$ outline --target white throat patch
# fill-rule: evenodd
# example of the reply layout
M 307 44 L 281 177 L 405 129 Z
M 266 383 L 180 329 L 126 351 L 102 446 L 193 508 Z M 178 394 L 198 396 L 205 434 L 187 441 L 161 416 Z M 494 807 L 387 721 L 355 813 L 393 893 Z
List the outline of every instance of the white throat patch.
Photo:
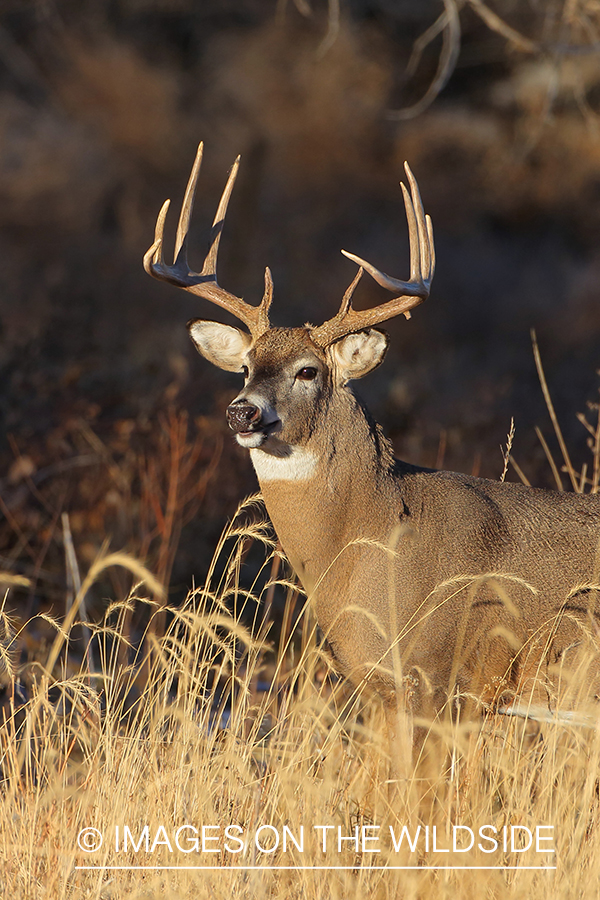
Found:
M 285 456 L 280 456 L 269 453 L 261 449 L 250 449 L 250 454 L 259 482 L 282 480 L 283 481 L 307 481 L 314 476 L 318 461 L 317 455 L 311 451 L 296 447 L 290 447 L 291 452 Z

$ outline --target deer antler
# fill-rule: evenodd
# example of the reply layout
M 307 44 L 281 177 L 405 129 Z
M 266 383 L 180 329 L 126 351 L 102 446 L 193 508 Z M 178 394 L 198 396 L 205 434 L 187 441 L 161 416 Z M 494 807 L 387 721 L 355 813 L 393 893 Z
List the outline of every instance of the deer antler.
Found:
M 216 268 L 219 244 L 229 201 L 238 172 L 240 157 L 238 156 L 231 170 L 217 210 L 210 234 L 210 247 L 201 272 L 197 273 L 190 270 L 187 258 L 187 237 L 198 177 L 202 160 L 203 146 L 200 142 L 185 194 L 178 223 L 175 246 L 174 263 L 170 266 L 164 264 L 163 257 L 163 236 L 165 219 L 170 205 L 170 200 L 166 200 L 159 213 L 156 224 L 154 242 L 144 257 L 144 267 L 147 273 L 191 292 L 221 306 L 245 324 L 255 340 L 269 328 L 269 308 L 271 304 L 273 288 L 270 270 L 265 269 L 265 290 L 260 306 L 253 306 L 219 286 L 216 275 Z
M 428 298 L 435 267 L 435 254 L 432 224 L 429 215 L 425 215 L 417 183 L 406 161 L 404 165 L 410 188 L 410 195 L 405 185 L 401 183 L 409 230 L 411 265 L 411 274 L 409 282 L 403 282 L 385 274 L 366 261 L 355 255 L 342 250 L 343 254 L 362 267 L 344 295 L 340 309 L 337 315 L 320 326 L 311 329 L 311 339 L 320 346 L 324 347 L 346 335 L 372 326 L 401 314 L 410 319 L 410 310 Z M 371 309 L 357 311 L 352 308 L 352 295 L 364 271 L 368 271 L 377 283 L 389 290 L 401 292 L 399 296 Z

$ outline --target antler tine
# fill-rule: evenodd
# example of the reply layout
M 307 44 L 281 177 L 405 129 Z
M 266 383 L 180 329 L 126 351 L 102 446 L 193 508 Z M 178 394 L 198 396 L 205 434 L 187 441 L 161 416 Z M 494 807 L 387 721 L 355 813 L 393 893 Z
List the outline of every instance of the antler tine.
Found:
M 436 262 L 435 243 L 434 242 L 432 221 L 430 216 L 426 213 L 426 219 L 428 242 L 430 257 L 429 256 L 430 266 L 428 276 L 429 285 L 430 284 L 435 272 Z
M 180 252 L 183 246 L 185 254 L 184 259 L 187 267 L 187 239 L 189 228 L 189 224 L 193 208 L 197 183 L 203 156 L 204 143 L 200 141 L 190 176 L 186 189 L 177 228 L 174 258 L 174 264 L 176 264 Z
M 203 144 L 200 142 L 186 189 L 177 227 L 174 262 L 171 266 L 165 265 L 163 258 L 163 238 L 165 221 L 170 201 L 164 202 L 157 219 L 154 242 L 144 257 L 144 267 L 148 274 L 187 290 L 216 304 L 227 310 L 247 326 L 255 340 L 270 327 L 268 313 L 272 295 L 272 281 L 266 276 L 265 293 L 259 306 L 252 306 L 220 286 L 217 281 L 216 268 L 220 239 L 229 202 L 238 172 L 240 157 L 236 159 L 221 197 L 211 230 L 209 250 L 200 273 L 191 271 L 187 259 L 187 241 L 190 221 L 203 152 Z
M 431 254 L 430 237 L 419 189 L 417 182 L 407 162 L 405 162 L 404 167 L 411 190 L 410 204 L 416 218 L 417 236 L 414 235 L 414 225 L 410 235 L 411 257 L 419 250 L 419 277 L 430 284 Z M 411 268 L 411 281 L 417 277 L 417 273 Z M 406 188 L 402 183 L 403 194 L 406 194 Z M 405 204 L 408 217 L 408 204 L 406 198 Z
M 402 191 L 407 219 L 409 234 L 410 260 L 411 271 L 410 280 L 415 281 L 421 277 L 422 273 L 422 261 L 419 243 L 420 231 L 413 201 L 405 185 L 401 181 L 400 186 Z
M 210 237 L 211 242 L 209 251 L 206 257 L 202 271 L 202 276 L 212 276 L 216 281 L 216 267 L 220 240 L 228 207 L 229 202 L 237 176 L 241 157 L 238 155 L 229 174 L 228 179 L 220 200 L 218 208 L 213 221 Z
M 170 201 L 168 198 L 163 204 L 158 215 L 155 227 L 155 240 L 143 258 L 143 265 L 146 272 L 157 277 L 162 277 L 157 274 L 163 267 L 163 239 L 164 225 L 167 213 L 170 206 Z
M 269 312 L 273 296 L 273 281 L 270 268 L 266 266 L 264 276 L 265 287 L 259 310 L 258 321 L 263 333 L 270 329 L 269 316 Z
M 358 281 L 357 277 L 344 296 L 341 307 L 336 316 L 322 325 L 312 329 L 311 336 L 314 342 L 323 347 L 346 335 L 375 325 L 401 314 L 410 319 L 410 310 L 421 303 L 428 297 L 435 268 L 435 255 L 432 223 L 429 216 L 425 215 L 417 183 L 409 166 L 405 161 L 405 169 L 410 188 L 410 194 L 405 185 L 401 183 L 409 231 L 411 276 L 409 282 L 403 282 L 384 273 L 362 258 L 343 250 L 345 256 L 360 266 L 359 277 L 365 269 L 382 287 L 392 291 L 400 291 L 400 295 L 393 299 L 368 310 L 356 311 L 351 304 L 352 293 Z

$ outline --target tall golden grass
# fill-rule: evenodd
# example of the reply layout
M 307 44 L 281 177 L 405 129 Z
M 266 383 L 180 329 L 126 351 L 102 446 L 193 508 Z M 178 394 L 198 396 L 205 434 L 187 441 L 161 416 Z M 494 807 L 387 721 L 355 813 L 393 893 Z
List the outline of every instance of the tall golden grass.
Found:
M 336 679 L 318 642 L 309 609 L 294 627 L 295 587 L 278 576 L 280 555 L 261 519 L 242 525 L 237 517 L 224 533 L 205 584 L 191 592 L 181 607 L 164 606 L 152 574 L 126 554 L 108 554 L 94 562 L 71 609 L 76 609 L 90 585 L 110 565 L 126 566 L 137 582 L 126 598 L 109 603 L 102 624 L 93 627 L 95 670 L 90 672 L 88 653 L 75 669 L 69 647 L 76 616 L 56 627 L 56 639 L 45 660 L 30 663 L 21 693 L 13 651 L 19 636 L 2 609 L 1 650 L 9 696 L 0 727 L 0 895 L 15 900 L 35 898 L 215 897 L 382 898 L 596 897 L 600 878 L 599 799 L 600 727 L 589 711 L 585 664 L 569 676 L 568 693 L 578 698 L 579 723 L 551 721 L 536 726 L 524 719 L 489 715 L 484 721 L 463 722 L 458 715 L 435 722 L 425 763 L 406 766 L 408 778 L 390 791 L 388 752 L 379 702 Z M 258 619 L 259 600 L 276 582 L 287 597 L 279 646 L 271 646 L 268 622 Z M 264 567 L 271 577 L 243 590 L 239 575 L 249 540 L 264 546 Z M 142 602 L 151 608 L 145 640 L 133 648 L 128 624 L 133 606 Z M 492 825 L 498 832 L 499 848 L 485 854 L 492 846 L 478 831 Z M 151 621 L 166 612 L 167 628 L 162 636 Z M 83 832 L 91 827 L 103 835 L 102 846 L 91 849 L 97 834 Z M 527 827 L 534 837 L 532 848 L 522 850 Z M 464 852 L 470 828 L 475 836 L 474 849 Z M 407 830 L 398 851 L 395 847 L 405 825 Z M 536 851 L 536 826 L 543 840 Z

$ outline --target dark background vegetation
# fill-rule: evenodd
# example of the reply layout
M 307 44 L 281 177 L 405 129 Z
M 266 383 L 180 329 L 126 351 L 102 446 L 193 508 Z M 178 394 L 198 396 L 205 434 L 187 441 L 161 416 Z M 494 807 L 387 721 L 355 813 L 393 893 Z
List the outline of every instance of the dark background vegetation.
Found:
M 23 617 L 42 607 L 64 610 L 65 580 L 64 537 L 69 526 L 80 567 L 85 570 L 106 541 L 141 558 L 177 592 L 202 579 L 220 530 L 242 496 L 257 488 L 248 460 L 228 435 L 222 411 L 239 383 L 196 356 L 183 325 L 193 315 L 227 319 L 204 301 L 148 278 L 140 262 L 152 239 L 156 213 L 167 195 L 178 206 L 199 138 L 206 148 L 192 235 L 192 261 L 201 264 L 208 228 L 230 165 L 239 152 L 243 162 L 221 246 L 220 282 L 255 303 L 261 295 L 264 266 L 270 265 L 275 279 L 274 322 L 290 326 L 331 317 L 356 269 L 338 250 L 357 252 L 396 277 L 407 278 L 408 246 L 399 182 L 404 158 L 410 161 L 435 226 L 438 266 L 431 298 L 407 321 L 392 321 L 389 359 L 359 390 L 393 439 L 398 455 L 413 462 L 498 477 L 511 416 L 516 420 L 515 458 L 535 485 L 553 485 L 534 425 L 552 438 L 531 352 L 530 328 L 537 331 L 550 388 L 577 468 L 587 456 L 586 433 L 574 414 L 596 399 L 600 336 L 600 64 L 598 3 L 579 0 L 426 0 L 180 0 L 2 0 L 0 9 L 0 569 L 29 577 L 31 586 L 11 592 L 10 604 Z M 377 303 L 388 296 L 363 278 L 356 305 Z M 437 19 L 440 34 L 418 43 Z

